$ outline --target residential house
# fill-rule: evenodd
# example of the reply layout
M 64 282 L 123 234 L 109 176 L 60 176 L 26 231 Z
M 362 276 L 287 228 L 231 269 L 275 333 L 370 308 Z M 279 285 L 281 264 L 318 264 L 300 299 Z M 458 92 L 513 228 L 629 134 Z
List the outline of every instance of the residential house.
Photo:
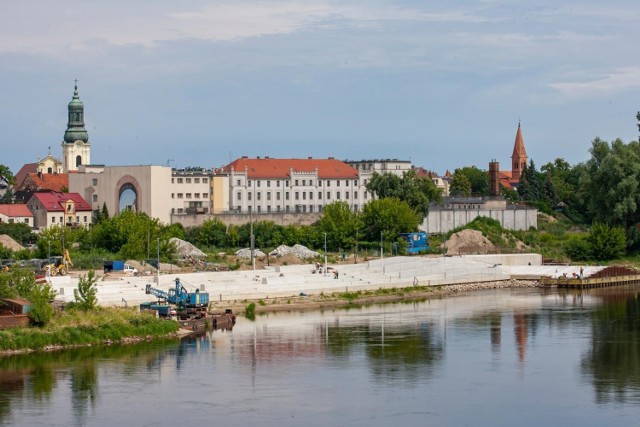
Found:
M 92 221 L 92 210 L 90 205 L 77 193 L 43 192 L 35 192 L 26 203 L 34 218 L 34 228 L 43 229 L 53 225 L 76 226 L 88 227 Z
M 28 208 L 26 204 L 0 204 L 0 223 L 23 223 L 33 228 L 33 215 Z

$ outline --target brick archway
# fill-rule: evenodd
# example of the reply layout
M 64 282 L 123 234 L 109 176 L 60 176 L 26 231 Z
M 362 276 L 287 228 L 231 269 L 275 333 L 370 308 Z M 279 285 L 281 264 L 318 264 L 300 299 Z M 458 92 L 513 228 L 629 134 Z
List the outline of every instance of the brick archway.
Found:
M 135 208 L 136 212 L 140 212 L 141 200 L 142 193 L 140 185 L 135 177 L 127 174 L 121 177 L 117 182 L 115 186 L 114 191 L 115 204 L 117 213 L 120 213 L 120 198 L 123 191 L 127 189 L 132 189 L 135 193 L 136 197 L 135 204 Z

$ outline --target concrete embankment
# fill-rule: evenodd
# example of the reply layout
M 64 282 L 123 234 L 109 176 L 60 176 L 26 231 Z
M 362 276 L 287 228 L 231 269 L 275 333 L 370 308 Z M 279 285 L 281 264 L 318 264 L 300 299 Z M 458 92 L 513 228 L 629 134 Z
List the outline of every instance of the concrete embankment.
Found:
M 177 277 L 189 291 L 199 290 L 209 292 L 211 301 L 225 305 L 237 301 L 298 297 L 302 295 L 315 295 L 417 286 L 438 287 L 445 285 L 463 285 L 467 288 L 473 284 L 507 282 L 513 277 L 502 266 L 512 265 L 514 259 L 526 266 L 540 264 L 540 256 L 536 254 L 490 256 L 484 259 L 480 256 L 468 257 L 393 257 L 352 264 L 331 265 L 326 273 L 317 270 L 315 265 L 311 264 L 270 267 L 266 269 L 223 272 L 205 272 L 161 275 L 159 279 L 155 276 L 120 277 L 116 280 L 97 281 L 99 304 L 105 306 L 133 306 L 155 298 L 145 293 L 146 284 L 165 290 L 172 288 Z M 58 293 L 58 300 L 73 301 L 73 291 L 77 286 L 77 279 L 67 277 L 52 277 L 52 286 Z

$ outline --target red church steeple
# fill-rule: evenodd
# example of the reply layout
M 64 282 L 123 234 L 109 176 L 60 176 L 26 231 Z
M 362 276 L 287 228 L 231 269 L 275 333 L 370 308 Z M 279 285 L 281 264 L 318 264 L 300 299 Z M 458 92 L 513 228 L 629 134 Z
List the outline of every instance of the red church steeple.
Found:
M 511 157 L 512 161 L 512 170 L 511 179 L 515 181 L 519 181 L 523 170 L 526 165 L 528 159 L 521 130 L 520 122 L 519 121 L 514 146 L 513 153 Z

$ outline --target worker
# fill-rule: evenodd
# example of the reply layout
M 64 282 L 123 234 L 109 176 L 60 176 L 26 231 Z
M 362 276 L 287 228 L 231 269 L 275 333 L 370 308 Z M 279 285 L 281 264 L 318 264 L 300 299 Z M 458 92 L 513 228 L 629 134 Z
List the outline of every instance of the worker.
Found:
M 338 270 L 334 270 L 334 279 L 338 279 L 339 275 L 339 274 Z

